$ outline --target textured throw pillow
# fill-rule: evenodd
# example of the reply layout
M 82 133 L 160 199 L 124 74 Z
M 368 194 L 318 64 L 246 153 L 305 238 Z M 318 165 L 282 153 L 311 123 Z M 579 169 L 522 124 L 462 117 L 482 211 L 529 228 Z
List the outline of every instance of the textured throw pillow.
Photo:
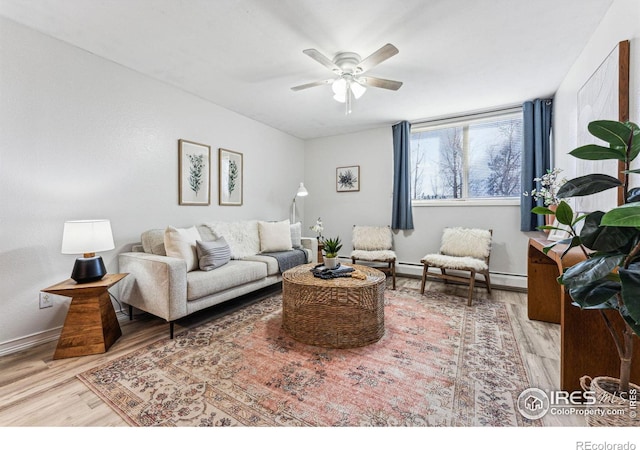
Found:
M 257 220 L 244 220 L 246 221 L 228 222 L 211 222 L 205 224 L 215 236 L 217 238 L 224 236 L 231 249 L 231 259 L 240 259 L 260 253 L 260 244 Z
M 208 241 L 204 242 L 200 240 L 196 241 L 197 253 L 199 261 L 199 269 L 205 271 L 209 271 L 220 267 L 228 263 L 231 258 L 231 253 L 230 248 L 225 239 L 222 237 L 214 241 Z
M 290 225 L 290 221 L 288 220 L 277 222 L 269 222 L 259 221 L 258 225 L 260 240 L 260 248 L 261 252 L 275 252 L 292 250 L 292 245 Z
M 165 229 L 164 240 L 165 248 L 167 256 L 183 259 L 187 265 L 187 271 L 198 270 L 198 262 L 196 246 L 196 241 L 201 239 L 200 235 L 195 226 L 190 228 L 177 228 L 169 226 Z
M 292 247 L 295 249 L 299 249 L 303 248 L 302 245 L 301 241 L 302 235 L 301 228 L 301 224 L 302 223 L 298 222 L 290 225 Z

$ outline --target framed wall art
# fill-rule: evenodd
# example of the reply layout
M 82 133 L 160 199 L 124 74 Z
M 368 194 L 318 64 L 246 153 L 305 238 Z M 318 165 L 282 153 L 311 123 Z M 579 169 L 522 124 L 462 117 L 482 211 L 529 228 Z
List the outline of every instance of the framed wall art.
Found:
M 579 90 L 577 102 L 578 107 L 577 140 L 578 146 L 593 144 L 604 145 L 601 141 L 589 133 L 588 128 L 589 123 L 596 120 L 614 120 L 625 121 L 629 120 L 629 73 L 630 51 L 629 41 L 621 41 L 607 56 L 596 70 Z M 598 210 L 607 211 L 621 202 L 619 190 L 612 189 L 588 196 L 574 198 L 577 210 L 594 211 Z M 619 163 L 613 160 L 597 161 L 590 161 L 574 158 L 576 166 L 576 177 L 591 173 L 598 173 L 620 177 L 619 170 Z
M 219 205 L 240 206 L 243 202 L 243 157 L 242 153 L 220 148 L 219 151 Z
M 211 161 L 210 146 L 181 139 L 179 141 L 179 205 L 196 205 L 205 206 L 210 204 L 210 187 Z
M 360 190 L 360 166 L 349 166 L 345 167 L 338 167 L 336 171 L 336 188 L 337 192 L 351 192 Z

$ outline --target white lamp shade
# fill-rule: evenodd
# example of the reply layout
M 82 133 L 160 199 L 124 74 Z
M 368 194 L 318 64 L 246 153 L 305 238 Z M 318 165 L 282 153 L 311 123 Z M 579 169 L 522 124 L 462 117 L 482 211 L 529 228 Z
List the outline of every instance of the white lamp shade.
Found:
M 308 192 L 303 183 L 301 182 L 296 195 L 301 197 L 309 195 L 308 194 Z
M 64 225 L 61 254 L 83 254 L 92 253 L 110 250 L 115 248 L 110 222 L 109 220 L 80 220 L 76 221 L 66 221 Z

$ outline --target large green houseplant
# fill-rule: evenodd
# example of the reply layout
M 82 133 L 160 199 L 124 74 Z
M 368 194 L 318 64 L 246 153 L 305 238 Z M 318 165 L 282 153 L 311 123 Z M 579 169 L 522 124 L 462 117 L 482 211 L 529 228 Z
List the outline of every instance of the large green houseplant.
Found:
M 570 180 L 559 189 L 557 196 L 562 199 L 589 195 L 615 188 L 622 188 L 623 204 L 606 211 L 594 211 L 578 217 L 566 201 L 561 201 L 554 214 L 562 229 L 569 230 L 569 238 L 557 242 L 547 247 L 545 251 L 558 244 L 568 244 L 565 252 L 575 247 L 580 247 L 586 256 L 585 260 L 567 269 L 557 280 L 566 287 L 575 305 L 585 309 L 598 309 L 613 339 L 620 358 L 620 370 L 618 391 L 626 395 L 629 391 L 634 335 L 640 336 L 640 188 L 629 188 L 629 175 L 640 171 L 631 169 L 632 163 L 640 152 L 640 130 L 636 124 L 628 122 L 606 121 L 593 121 L 587 127 L 591 134 L 609 145 L 605 146 L 593 144 L 579 147 L 569 153 L 576 158 L 587 160 L 615 160 L 623 162 L 622 179 L 603 174 L 589 174 Z M 608 309 L 617 311 L 624 321 L 624 329 L 619 331 L 603 312 Z M 549 214 L 553 212 L 545 207 L 536 207 L 531 211 L 538 214 Z M 559 229 L 553 226 L 544 226 L 540 229 Z M 583 228 L 577 232 L 580 221 Z M 602 336 L 592 336 L 594 340 Z

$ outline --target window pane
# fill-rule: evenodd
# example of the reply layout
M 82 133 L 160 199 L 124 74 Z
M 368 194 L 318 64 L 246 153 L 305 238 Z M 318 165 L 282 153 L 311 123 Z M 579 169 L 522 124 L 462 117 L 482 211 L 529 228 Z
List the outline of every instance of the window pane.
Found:
M 519 198 L 522 149 L 522 120 L 519 114 L 511 113 L 489 119 L 453 123 L 449 125 L 437 127 L 423 127 L 412 132 L 411 142 L 412 190 L 412 198 L 416 200 L 425 200 L 477 198 Z
M 411 145 L 412 155 L 412 198 L 424 200 L 433 199 L 456 199 L 462 197 L 463 178 L 462 153 L 462 127 L 451 127 L 416 133 L 412 133 Z
M 469 198 L 512 197 L 519 196 L 521 188 L 520 184 L 522 144 L 522 128 L 520 119 L 508 119 L 469 125 L 469 194 Z

